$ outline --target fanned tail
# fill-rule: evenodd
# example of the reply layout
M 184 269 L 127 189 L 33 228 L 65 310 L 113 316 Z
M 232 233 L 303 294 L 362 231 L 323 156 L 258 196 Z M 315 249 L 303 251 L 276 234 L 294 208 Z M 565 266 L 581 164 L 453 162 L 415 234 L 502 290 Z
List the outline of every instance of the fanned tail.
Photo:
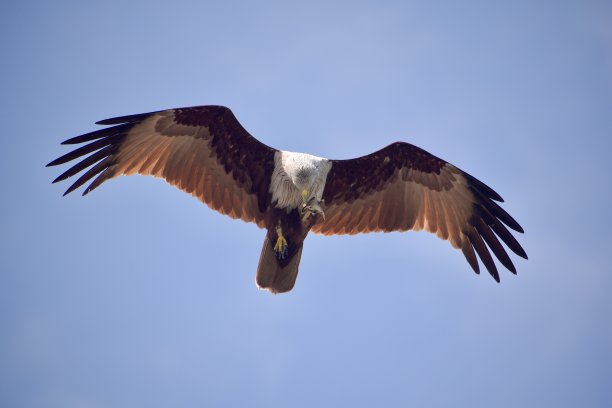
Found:
M 294 287 L 296 280 L 303 247 L 303 244 L 300 244 L 287 264 L 282 268 L 275 255 L 274 248 L 267 235 L 266 235 L 261 253 L 256 276 L 256 283 L 261 289 L 265 289 L 275 294 L 287 292 Z

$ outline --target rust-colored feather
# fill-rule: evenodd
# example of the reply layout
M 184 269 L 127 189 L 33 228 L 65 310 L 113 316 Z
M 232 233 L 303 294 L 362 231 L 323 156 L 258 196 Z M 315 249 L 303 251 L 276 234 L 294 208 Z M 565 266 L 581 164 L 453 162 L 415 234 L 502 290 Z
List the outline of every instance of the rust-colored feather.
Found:
M 399 142 L 366 156 L 349 160 L 333 160 L 323 195 L 327 205 L 326 221 L 313 227 L 313 232 L 327 234 L 351 234 L 375 231 L 399 231 L 424 229 L 450 242 L 453 247 L 461 249 L 471 267 L 479 273 L 476 253 L 493 277 L 499 281 L 499 275 L 488 247 L 506 268 L 515 273 L 515 268 L 498 237 L 515 253 L 526 258 L 526 253 L 504 225 L 522 233 L 520 225 L 494 201 L 503 201 L 497 193 L 480 181 L 455 167 L 417 147 L 406 143 Z
M 212 208 L 236 218 L 254 222 L 262 227 L 265 216 L 264 212 L 269 204 L 268 184 L 273 170 L 275 150 L 256 140 L 243 128 L 229 109 L 221 106 L 200 106 L 132 115 L 104 120 L 98 124 L 114 126 L 69 139 L 64 144 L 89 143 L 70 152 L 51 162 L 50 166 L 62 164 L 78 158 L 86 157 L 59 176 L 55 181 L 60 181 L 86 170 L 84 174 L 67 189 L 67 194 L 97 176 L 85 191 L 85 195 L 110 178 L 137 173 L 162 177 L 171 184 L 197 197 Z

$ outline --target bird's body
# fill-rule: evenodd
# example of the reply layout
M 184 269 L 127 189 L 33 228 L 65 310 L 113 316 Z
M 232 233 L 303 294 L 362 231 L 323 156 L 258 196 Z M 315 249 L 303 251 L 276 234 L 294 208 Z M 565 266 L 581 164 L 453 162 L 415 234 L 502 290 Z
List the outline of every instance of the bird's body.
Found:
M 478 274 L 479 270 L 476 252 L 494 278 L 499 281 L 498 272 L 487 246 L 510 271 L 517 273 L 498 237 L 515 253 L 526 258 L 524 250 L 504 225 L 522 233 L 520 225 L 493 201 L 503 201 L 497 193 L 467 173 L 415 146 L 402 142 L 397 142 L 369 155 L 349 160 L 331 160 L 302 153 L 287 152 L 268 147 L 253 137 L 242 127 L 229 109 L 221 106 L 202 106 L 167 110 L 104 120 L 97 123 L 114 126 L 67 140 L 64 144 L 90 143 L 53 161 L 48 165 L 57 165 L 90 154 L 53 181 L 62 181 L 90 167 L 64 194 L 68 193 L 95 177 L 83 194 L 88 193 L 110 178 L 137 173 L 159 177 L 196 197 L 213 209 L 231 217 L 254 223 L 267 230 L 256 276 L 258 285 L 275 293 L 290 291 L 294 286 L 305 238 L 310 231 L 323 234 L 351 234 L 379 231 L 425 230 L 434 233 L 462 250 L 468 262 Z

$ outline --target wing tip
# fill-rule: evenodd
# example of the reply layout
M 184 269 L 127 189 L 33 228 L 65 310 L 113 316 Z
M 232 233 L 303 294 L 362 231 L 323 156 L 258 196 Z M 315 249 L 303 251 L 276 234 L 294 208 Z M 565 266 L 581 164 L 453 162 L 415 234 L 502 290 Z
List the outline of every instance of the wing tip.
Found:
M 490 187 L 483 182 L 468 173 L 462 171 L 463 174 L 467 179 L 473 186 L 475 188 L 487 197 L 498 202 L 504 202 L 504 199 L 495 191 Z
M 516 268 L 513 263 L 508 264 L 510 265 L 504 265 L 509 271 L 515 275 L 517 275 L 517 271 Z
M 105 119 L 95 122 L 96 125 L 115 125 L 126 124 L 130 123 L 139 122 L 148 117 L 154 114 L 158 113 L 163 111 L 152 111 L 154 112 L 143 113 L 141 114 L 127 115 L 115 117 Z
M 100 120 L 95 122 L 96 125 L 110 125 L 116 123 L 112 120 L 114 120 L 114 118 L 108 118 L 110 119 L 106 119 Z M 121 122 L 119 123 L 123 123 L 125 122 Z M 65 142 L 61 143 L 64 144 L 64 143 Z

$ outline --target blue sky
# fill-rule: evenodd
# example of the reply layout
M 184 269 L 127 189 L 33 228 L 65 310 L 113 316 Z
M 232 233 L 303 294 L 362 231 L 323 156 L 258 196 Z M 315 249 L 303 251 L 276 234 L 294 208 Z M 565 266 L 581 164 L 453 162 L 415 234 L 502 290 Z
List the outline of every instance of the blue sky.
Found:
M 612 70 L 612 5 L 606 1 L 511 1 L 300 2 L 4 1 L 0 7 L 2 149 L 0 155 L 3 192 L 0 207 L 0 406 L 22 407 L 361 406 L 603 407 L 612 404 L 612 333 L 611 200 Z M 254 277 L 264 232 L 251 225 L 226 218 L 159 180 L 137 176 L 112 180 L 87 197 L 61 196 L 67 185 L 50 185 L 60 170 L 43 166 L 68 150 L 59 142 L 96 128 L 94 122 L 108 117 L 199 104 L 228 105 L 251 133 L 270 146 L 332 158 L 361 156 L 397 140 L 409 141 L 445 159 L 486 182 L 506 199 L 505 207 L 527 231 L 520 239 L 531 259 L 514 258 L 519 276 L 502 271 L 500 285 L 487 275 L 475 276 L 459 251 L 428 233 L 376 234 L 348 237 L 308 237 L 295 290 L 277 297 L 256 289 Z

